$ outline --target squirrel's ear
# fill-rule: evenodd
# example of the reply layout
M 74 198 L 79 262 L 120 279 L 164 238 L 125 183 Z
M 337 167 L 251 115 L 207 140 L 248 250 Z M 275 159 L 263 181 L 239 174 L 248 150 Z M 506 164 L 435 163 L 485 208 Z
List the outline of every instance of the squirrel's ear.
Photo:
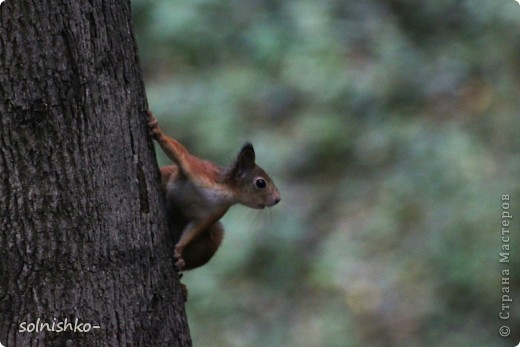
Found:
M 242 148 L 238 156 L 237 161 L 237 165 L 240 170 L 249 170 L 254 168 L 255 166 L 255 154 L 254 149 L 251 143 L 247 142 Z

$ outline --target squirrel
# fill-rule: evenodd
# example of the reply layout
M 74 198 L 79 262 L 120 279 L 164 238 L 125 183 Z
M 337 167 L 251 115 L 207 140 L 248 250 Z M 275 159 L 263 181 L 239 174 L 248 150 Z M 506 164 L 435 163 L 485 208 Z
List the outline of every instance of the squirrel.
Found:
M 189 270 L 199 267 L 207 263 L 215 253 L 222 242 L 224 230 L 219 220 L 229 209 L 233 205 L 238 203 L 256 209 L 260 209 L 273 206 L 280 202 L 281 196 L 276 186 L 266 172 L 255 163 L 255 153 L 252 144 L 248 142 L 243 146 L 234 162 L 227 168 L 220 167 L 210 161 L 201 159 L 189 153 L 182 144 L 162 132 L 158 122 L 148 110 L 148 125 L 150 134 L 159 144 L 167 156 L 173 161 L 173 165 L 161 167 L 161 187 L 166 199 L 167 211 L 169 218 L 183 221 L 184 227 L 175 246 L 174 251 L 175 264 L 178 271 Z

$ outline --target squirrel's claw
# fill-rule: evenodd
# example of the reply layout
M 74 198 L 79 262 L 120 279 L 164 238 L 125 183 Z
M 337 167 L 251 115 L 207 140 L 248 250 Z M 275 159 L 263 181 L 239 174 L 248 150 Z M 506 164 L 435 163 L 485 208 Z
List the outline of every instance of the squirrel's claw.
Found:
M 159 123 L 158 121 L 153 115 L 151 111 L 147 111 L 147 113 L 149 121 L 148 120 L 149 135 L 156 139 L 158 139 L 159 135 L 160 135 L 161 131 L 159 127 Z

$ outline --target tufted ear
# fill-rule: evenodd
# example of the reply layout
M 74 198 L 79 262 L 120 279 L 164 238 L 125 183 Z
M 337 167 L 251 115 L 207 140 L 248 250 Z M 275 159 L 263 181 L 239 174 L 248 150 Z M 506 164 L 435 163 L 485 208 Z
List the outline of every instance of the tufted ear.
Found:
M 247 142 L 242 148 L 238 155 L 237 162 L 236 164 L 239 171 L 252 170 L 255 166 L 255 154 L 254 149 L 251 143 Z

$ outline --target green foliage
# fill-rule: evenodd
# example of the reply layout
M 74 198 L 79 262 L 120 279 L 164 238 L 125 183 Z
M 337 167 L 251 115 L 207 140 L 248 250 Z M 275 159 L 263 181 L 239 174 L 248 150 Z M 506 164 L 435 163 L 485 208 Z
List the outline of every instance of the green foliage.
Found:
M 520 166 L 519 98 L 520 7 L 513 1 L 441 1 L 423 3 L 405 0 L 349 2 L 339 1 L 214 0 L 154 1 L 133 1 L 137 37 L 150 105 L 164 128 L 194 152 L 222 164 L 231 160 L 246 140 L 254 142 L 259 162 L 273 175 L 282 193 L 282 203 L 263 214 L 237 207 L 224 218 L 227 231 L 223 247 L 208 266 L 186 274 L 183 279 L 191 291 L 187 308 L 195 346 L 509 346 L 517 342 L 498 337 L 501 284 L 500 243 L 500 195 L 511 194 L 514 218 L 520 217 L 518 174 Z M 511 268 L 519 268 L 519 239 L 513 232 Z M 512 272 L 513 297 L 520 301 L 518 272 Z M 520 331 L 518 321 L 510 320 L 514 332 Z

